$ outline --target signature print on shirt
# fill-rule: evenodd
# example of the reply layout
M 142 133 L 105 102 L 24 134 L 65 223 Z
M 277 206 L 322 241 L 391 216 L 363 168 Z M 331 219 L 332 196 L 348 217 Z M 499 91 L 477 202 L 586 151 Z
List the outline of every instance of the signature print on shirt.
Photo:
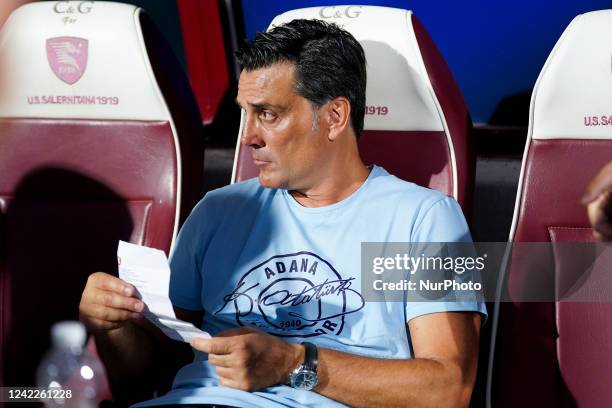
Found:
M 360 293 L 351 288 L 355 277 L 344 278 L 324 259 L 313 253 L 304 251 L 296 253 L 274 256 L 252 268 L 241 277 L 233 291 L 223 297 L 224 304 L 214 314 L 234 312 L 237 323 L 242 326 L 254 326 L 275 335 L 285 337 L 311 337 L 326 334 L 338 335 L 342 332 L 346 315 L 357 312 L 364 307 L 365 302 Z

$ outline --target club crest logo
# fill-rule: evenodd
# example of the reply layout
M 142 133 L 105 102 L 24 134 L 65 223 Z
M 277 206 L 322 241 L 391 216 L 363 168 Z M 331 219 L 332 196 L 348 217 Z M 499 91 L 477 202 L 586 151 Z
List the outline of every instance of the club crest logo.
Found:
M 59 79 L 68 84 L 72 85 L 80 79 L 85 71 L 88 59 L 88 40 L 75 37 L 57 37 L 48 39 L 46 43 L 47 59 L 52 70 Z
M 364 299 L 354 286 L 354 277 L 344 278 L 334 269 L 330 263 L 315 254 L 305 251 L 292 254 L 274 256 L 266 261 L 254 267 L 244 274 L 233 289 L 223 297 L 223 304 L 213 313 L 218 316 L 224 314 L 242 326 L 252 326 L 281 337 L 310 337 L 322 335 L 340 335 L 343 329 L 346 317 L 362 309 L 365 304 Z

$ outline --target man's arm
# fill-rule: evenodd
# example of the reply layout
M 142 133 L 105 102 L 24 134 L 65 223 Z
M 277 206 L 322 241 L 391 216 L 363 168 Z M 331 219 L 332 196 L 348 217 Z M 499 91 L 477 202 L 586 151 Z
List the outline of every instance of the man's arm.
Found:
M 150 372 L 154 362 L 159 361 L 163 356 L 171 355 L 177 369 L 191 361 L 193 355 L 190 347 L 185 343 L 173 341 L 166 336 L 155 326 L 142 317 L 127 321 L 119 328 L 107 331 L 101 331 L 94 333 L 97 349 L 104 363 L 109 376 L 118 382 L 139 381 L 151 381 Z M 193 323 L 197 327 L 201 326 L 202 312 L 191 311 L 174 307 L 177 318 Z M 164 353 L 156 353 L 160 350 L 164 350 Z
M 409 326 L 415 355 L 413 359 L 392 360 L 367 358 L 327 349 L 319 349 L 318 360 L 320 382 L 315 391 L 330 398 L 355 407 L 391 407 L 400 406 L 423 407 L 461 407 L 468 406 L 476 374 L 479 343 L 480 315 L 476 313 L 449 312 L 424 315 L 410 321 Z M 304 360 L 303 346 L 287 343 L 273 336 L 246 328 L 241 328 L 228 331 L 213 339 L 196 339 L 191 344 L 198 350 L 209 353 L 209 361 L 216 366 L 222 383 L 227 386 L 252 391 L 284 382 L 292 370 Z
M 319 352 L 320 384 L 315 390 L 321 394 L 355 407 L 387 406 L 434 407 L 468 407 L 476 374 L 479 342 L 480 316 L 475 313 L 453 313 L 434 313 L 418 317 L 410 321 L 409 325 L 415 357 L 413 359 L 401 360 L 371 359 L 324 349 Z
M 144 374 L 150 371 L 154 354 L 154 346 L 152 337 L 147 333 L 141 323 L 144 304 L 137 298 L 135 287 L 114 276 L 100 271 L 89 276 L 87 283 L 84 289 L 79 307 L 79 313 L 80 319 L 94 336 L 97 350 L 104 364 L 114 399 L 122 405 L 148 398 L 152 386 L 149 377 Z
M 133 378 L 146 370 L 149 363 L 152 346 L 149 337 L 140 326 L 135 323 L 141 319 L 144 304 L 136 296 L 136 290 L 133 286 L 112 275 L 101 272 L 97 272 L 89 276 L 87 283 L 82 294 L 79 310 L 80 319 L 95 338 L 98 351 L 105 364 L 109 377 L 121 380 Z
M 91 275 L 83 292 L 79 308 L 80 319 L 94 335 L 97 349 L 106 369 L 115 400 L 125 405 L 152 397 L 152 392 L 159 387 L 167 387 L 173 378 L 164 378 L 173 373 L 193 356 L 190 348 L 185 344 L 169 340 L 159 329 L 143 318 L 142 311 L 145 305 L 136 296 L 136 289 L 131 285 L 114 276 L 102 272 L 98 272 Z M 180 319 L 192 321 L 201 321 L 201 312 L 194 312 L 177 309 L 176 314 Z M 164 356 L 172 356 L 172 360 L 164 361 Z

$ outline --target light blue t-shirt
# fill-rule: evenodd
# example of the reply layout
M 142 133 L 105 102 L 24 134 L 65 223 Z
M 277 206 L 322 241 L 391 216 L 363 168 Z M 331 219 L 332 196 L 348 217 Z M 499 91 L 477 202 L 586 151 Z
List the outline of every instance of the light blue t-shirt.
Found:
M 263 188 L 256 179 L 228 186 L 209 192 L 194 209 L 180 232 L 171 260 L 170 298 L 177 308 L 205 311 L 201 328 L 212 335 L 241 325 L 254 327 L 292 342 L 310 341 L 318 346 L 369 357 L 399 359 L 411 357 L 406 323 L 417 316 L 440 311 L 474 311 L 486 314 L 484 304 L 477 302 L 365 302 L 361 292 L 361 242 L 451 242 L 472 240 L 462 212 L 455 200 L 435 191 L 401 180 L 374 165 L 367 179 L 350 197 L 332 205 L 316 208 L 302 207 L 286 190 Z M 195 360 L 177 373 L 172 389 L 167 395 L 138 405 L 147 406 L 170 404 L 220 404 L 241 407 L 344 407 L 344 405 L 311 391 L 297 390 L 282 384 L 251 393 L 221 386 L 213 365 L 207 364 L 207 354 L 196 352 Z

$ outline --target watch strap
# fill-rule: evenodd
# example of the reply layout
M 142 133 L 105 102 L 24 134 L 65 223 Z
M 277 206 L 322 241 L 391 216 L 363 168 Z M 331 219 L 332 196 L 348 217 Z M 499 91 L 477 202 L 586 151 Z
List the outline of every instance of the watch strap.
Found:
M 302 342 L 302 344 L 305 348 L 304 368 L 310 371 L 316 372 L 317 369 L 318 359 L 317 347 L 313 344 L 309 342 Z

